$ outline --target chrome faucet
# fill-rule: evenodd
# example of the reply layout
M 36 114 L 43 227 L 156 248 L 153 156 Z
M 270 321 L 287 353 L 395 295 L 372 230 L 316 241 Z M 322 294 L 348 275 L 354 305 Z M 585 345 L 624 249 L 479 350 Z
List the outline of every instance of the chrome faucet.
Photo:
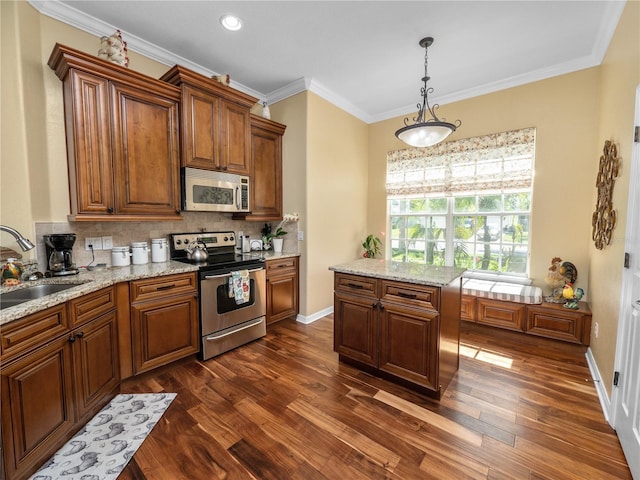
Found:
M 23 251 L 27 251 L 35 248 L 35 245 L 28 239 L 24 237 L 16 230 L 8 226 L 0 225 L 0 231 L 4 231 L 11 234 L 16 240 L 16 241 Z

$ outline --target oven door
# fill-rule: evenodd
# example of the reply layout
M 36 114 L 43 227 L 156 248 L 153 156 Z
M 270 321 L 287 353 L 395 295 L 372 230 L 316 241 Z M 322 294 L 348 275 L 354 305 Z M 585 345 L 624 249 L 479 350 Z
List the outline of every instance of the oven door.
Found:
M 201 331 L 203 336 L 233 327 L 265 315 L 266 311 L 266 281 L 264 267 L 249 269 L 249 300 L 241 303 L 236 302 L 232 287 L 230 287 L 230 279 L 233 273 L 204 273 L 201 278 L 200 285 Z

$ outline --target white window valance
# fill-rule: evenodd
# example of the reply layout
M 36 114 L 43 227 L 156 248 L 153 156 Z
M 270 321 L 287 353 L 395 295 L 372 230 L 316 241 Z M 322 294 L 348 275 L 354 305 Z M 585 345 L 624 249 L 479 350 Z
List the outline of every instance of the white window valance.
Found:
M 387 193 L 388 197 L 419 195 L 449 195 L 467 193 L 476 195 L 485 192 L 500 192 L 531 188 L 535 150 L 535 127 L 446 142 L 431 147 L 403 149 L 389 152 L 387 156 Z

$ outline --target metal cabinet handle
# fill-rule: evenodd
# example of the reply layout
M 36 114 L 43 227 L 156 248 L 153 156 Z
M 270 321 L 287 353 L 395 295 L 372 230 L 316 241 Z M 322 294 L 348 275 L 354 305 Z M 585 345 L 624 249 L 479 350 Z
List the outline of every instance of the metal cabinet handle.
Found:
M 171 285 L 167 285 L 159 286 L 155 289 L 157 290 L 166 290 L 171 289 L 176 287 L 176 285 L 174 284 L 169 284 Z
M 347 285 L 352 288 L 361 289 L 365 288 L 364 287 L 364 286 L 360 284 L 348 283 Z
M 410 294 L 399 291 L 397 294 L 398 296 L 409 299 L 416 299 L 418 295 L 414 294 Z
M 68 340 L 69 343 L 74 343 L 76 340 L 75 336 L 73 335 L 71 335 Z
M 378 305 L 375 301 L 372 305 L 372 308 L 377 308 L 378 306 Z
M 220 339 L 236 333 L 246 329 L 251 328 L 260 324 L 265 320 L 261 318 L 256 321 L 248 325 L 241 327 L 243 328 L 236 329 L 230 332 L 219 335 L 217 335 L 206 337 L 206 340 L 209 341 L 219 340 Z
M 232 276 L 231 275 L 231 273 L 226 273 L 228 274 L 214 275 L 210 276 L 206 276 L 203 278 L 208 279 L 223 278 Z M 248 270 L 249 273 L 264 270 L 264 268 L 255 268 L 257 269 Z
M 384 306 L 381 302 L 379 305 L 379 308 L 381 311 L 384 310 Z
M 77 338 L 83 338 L 84 334 L 83 332 L 78 332 L 76 335 Z

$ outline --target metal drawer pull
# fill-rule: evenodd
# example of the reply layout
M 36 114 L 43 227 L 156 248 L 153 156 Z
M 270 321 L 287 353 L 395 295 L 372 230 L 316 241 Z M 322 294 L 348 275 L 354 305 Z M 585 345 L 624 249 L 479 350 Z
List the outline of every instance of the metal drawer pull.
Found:
M 416 299 L 418 295 L 414 294 L 410 294 L 399 291 L 397 294 L 398 296 L 409 299 Z
M 231 276 L 231 272 L 226 274 L 209 276 L 205 276 L 205 279 L 209 279 L 222 278 L 229 277 Z M 249 273 L 264 270 L 264 268 L 258 268 L 256 269 L 248 270 Z
M 165 285 L 157 287 L 156 290 L 166 290 L 174 288 L 177 285 L 173 284 L 169 284 L 171 285 Z
M 359 289 L 363 289 L 364 287 L 363 285 L 351 283 L 346 284 L 350 287 Z
M 247 325 L 243 327 L 224 334 L 218 335 L 210 336 L 205 339 L 208 341 L 214 341 L 223 338 L 241 331 L 247 329 L 251 328 L 260 324 L 264 321 L 263 320 L 262 318 L 251 324 Z

